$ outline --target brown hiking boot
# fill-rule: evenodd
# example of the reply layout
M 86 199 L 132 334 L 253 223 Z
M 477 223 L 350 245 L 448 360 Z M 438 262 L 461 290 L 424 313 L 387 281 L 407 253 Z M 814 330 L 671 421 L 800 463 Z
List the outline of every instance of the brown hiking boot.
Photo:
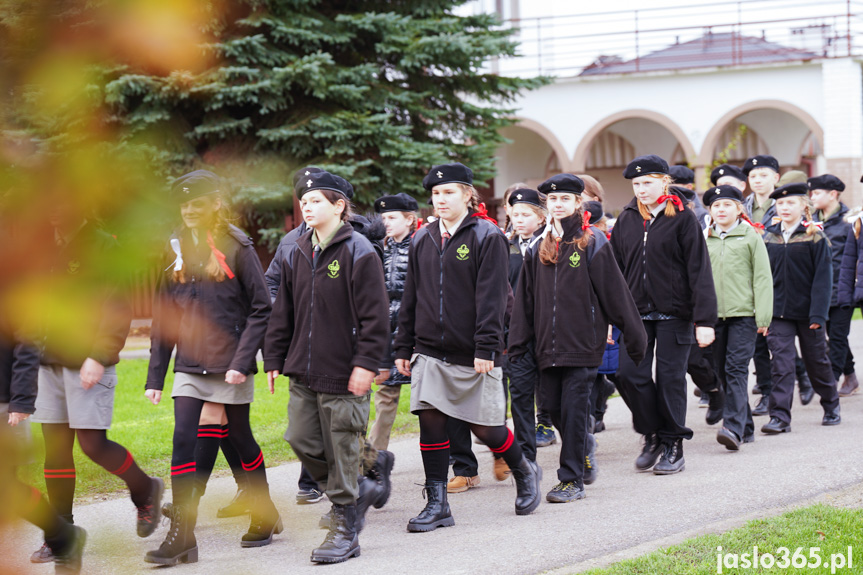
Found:
M 511 471 L 505 460 L 501 457 L 502 458 L 494 458 L 494 476 L 497 481 L 503 481 L 510 477 Z
M 473 477 L 456 476 L 449 480 L 447 484 L 447 493 L 459 493 L 467 491 L 468 489 L 478 487 L 480 484 L 480 478 L 478 475 Z
M 844 376 L 843 384 L 842 385 L 838 392 L 840 397 L 847 397 L 859 391 L 859 384 L 857 379 L 856 372 L 852 373 Z

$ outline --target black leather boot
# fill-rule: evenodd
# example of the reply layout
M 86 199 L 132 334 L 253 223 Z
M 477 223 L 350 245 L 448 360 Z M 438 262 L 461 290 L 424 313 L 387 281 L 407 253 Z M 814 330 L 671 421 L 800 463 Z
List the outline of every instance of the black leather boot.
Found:
M 358 480 L 359 493 L 356 504 L 357 512 L 357 532 L 360 533 L 363 529 L 365 525 L 365 515 L 368 510 L 383 494 L 384 487 L 376 480 L 362 475 Z
M 636 460 L 635 464 L 637 471 L 648 471 L 652 469 L 661 453 L 662 447 L 660 440 L 655 434 L 644 435 L 644 445 L 641 453 Z
M 145 562 L 171 566 L 181 563 L 193 563 L 198 561 L 198 550 L 194 530 L 197 517 L 197 510 L 198 498 L 193 496 L 190 501 L 172 504 L 170 511 L 171 525 L 164 541 L 157 550 L 147 552 L 145 556 Z
M 321 546 L 314 550 L 311 555 L 311 561 L 318 563 L 339 563 L 360 555 L 360 549 L 356 526 L 357 510 L 355 505 L 338 505 L 334 504 L 332 510 L 332 526 Z
M 252 496 L 245 481 L 238 483 L 238 488 L 236 493 L 232 500 L 226 505 L 218 509 L 216 514 L 217 518 L 228 518 L 243 515 L 249 513 L 252 501 Z
M 523 457 L 516 467 L 511 469 L 514 478 L 516 482 L 517 494 L 515 505 L 516 515 L 527 515 L 533 512 L 538 506 L 541 500 L 540 488 L 540 484 L 542 477 L 542 471 L 536 462 L 531 461 Z
M 66 539 L 62 545 L 57 545 L 54 552 L 55 574 L 60 575 L 78 575 L 81 570 L 83 549 L 86 542 L 87 534 L 83 528 L 74 525 L 70 525 Z
M 669 475 L 679 473 L 685 469 L 685 461 L 683 455 L 683 440 L 679 438 L 665 443 L 663 451 L 659 461 L 653 468 L 653 473 L 657 475 Z
M 372 504 L 376 509 L 380 509 L 385 505 L 389 498 L 391 493 L 391 482 L 390 477 L 394 464 L 394 453 L 384 450 L 378 450 L 377 460 L 367 476 L 375 480 L 380 484 L 382 488 L 377 498 Z
M 439 527 L 453 526 L 455 523 L 450 510 L 447 499 L 446 482 L 442 481 L 431 481 L 426 483 L 424 493 L 427 498 L 426 505 L 419 515 L 409 520 L 407 528 L 408 532 L 426 532 L 431 531 Z
M 260 497 L 256 498 L 251 507 L 251 518 L 248 532 L 241 539 L 241 547 L 245 548 L 266 546 L 272 542 L 273 534 L 280 534 L 283 530 L 283 523 L 277 510 L 268 493 L 262 493 Z

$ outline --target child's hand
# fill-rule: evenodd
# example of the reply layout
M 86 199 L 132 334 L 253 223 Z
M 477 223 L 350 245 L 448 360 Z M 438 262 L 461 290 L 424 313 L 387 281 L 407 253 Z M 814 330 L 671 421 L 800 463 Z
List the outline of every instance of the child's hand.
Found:
M 229 384 L 238 385 L 243 383 L 247 380 L 247 376 L 238 371 L 234 370 L 227 370 L 225 377 L 225 382 Z
M 411 376 L 410 364 L 409 360 L 403 359 L 396 359 L 395 364 L 399 373 L 407 377 Z
M 491 360 L 484 360 L 479 358 L 475 358 L 474 363 L 476 372 L 482 374 L 490 372 L 494 367 L 494 362 Z
M 701 326 L 697 326 L 695 330 L 696 339 L 699 347 L 707 347 L 714 342 L 715 336 L 714 329 L 711 327 Z
M 268 387 L 271 394 L 274 394 L 275 388 L 275 379 L 281 374 L 277 369 L 272 371 L 268 371 L 267 374 Z
M 351 374 L 348 384 L 348 391 L 357 396 L 364 395 L 369 392 L 372 383 L 377 373 L 355 365 Z
M 810 329 L 815 330 L 819 329 L 821 327 L 820 324 L 814 323 L 812 323 L 809 327 Z
M 761 335 L 766 336 L 768 335 L 768 327 L 762 327 L 757 329 L 757 333 Z
M 153 405 L 158 405 L 160 402 L 162 394 L 162 391 L 153 389 L 149 389 L 145 391 L 145 396 L 150 400 Z

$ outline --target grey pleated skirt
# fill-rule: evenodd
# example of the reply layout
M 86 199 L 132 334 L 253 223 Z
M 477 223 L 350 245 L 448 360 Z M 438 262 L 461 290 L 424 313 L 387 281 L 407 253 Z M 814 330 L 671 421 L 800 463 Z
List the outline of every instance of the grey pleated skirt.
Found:
M 172 397 L 191 397 L 214 403 L 234 405 L 252 403 L 254 398 L 254 378 L 253 374 L 248 375 L 244 383 L 236 385 L 225 382 L 225 374 L 195 374 L 175 372 Z
M 471 367 L 451 364 L 432 357 L 420 354 L 414 354 L 411 360 L 411 410 L 414 414 L 426 409 L 436 409 L 449 416 L 471 423 L 486 426 L 504 425 L 506 408 L 501 367 L 495 367 L 487 374 L 479 374 Z

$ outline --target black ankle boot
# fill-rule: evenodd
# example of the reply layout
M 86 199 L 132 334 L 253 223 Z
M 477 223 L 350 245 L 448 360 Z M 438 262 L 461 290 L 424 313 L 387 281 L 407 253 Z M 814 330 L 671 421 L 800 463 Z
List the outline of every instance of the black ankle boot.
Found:
M 266 546 L 272 542 L 273 535 L 283 532 L 283 523 L 277 510 L 267 492 L 254 500 L 251 506 L 251 518 L 248 532 L 241 539 L 241 547 L 245 548 Z
M 662 446 L 656 434 L 649 434 L 644 436 L 644 443 L 642 451 L 636 460 L 635 464 L 637 471 L 648 471 L 652 469 L 656 462 L 662 450 Z
M 249 513 L 252 500 L 251 494 L 245 481 L 238 483 L 238 489 L 233 499 L 226 505 L 218 509 L 216 514 L 217 518 L 228 518 L 243 515 Z
M 407 528 L 408 532 L 428 532 L 440 527 L 453 526 L 455 523 L 450 510 L 447 500 L 446 481 L 428 481 L 425 486 L 424 493 L 427 498 L 426 505 L 419 515 L 409 520 Z
M 157 550 L 147 552 L 145 556 L 145 562 L 171 566 L 181 563 L 193 563 L 198 561 L 198 551 L 194 532 L 197 515 L 198 498 L 191 497 L 192 501 L 172 505 L 170 511 L 171 525 L 164 541 Z
M 357 499 L 356 508 L 357 520 L 356 522 L 358 534 L 362 531 L 365 525 L 365 515 L 368 510 L 383 494 L 384 487 L 376 480 L 365 476 L 358 477 L 359 494 Z
M 679 438 L 665 442 L 663 451 L 659 461 L 653 468 L 653 473 L 657 475 L 668 475 L 677 473 L 685 470 L 685 463 L 683 455 L 683 440 Z
M 536 462 L 531 461 L 523 456 L 517 467 L 511 469 L 513 477 L 515 478 L 517 490 L 517 495 L 515 505 L 516 515 L 527 515 L 533 512 L 538 506 L 541 500 L 540 489 L 540 484 L 542 477 L 542 471 Z
M 332 526 L 321 546 L 314 550 L 311 555 L 311 561 L 318 563 L 339 563 L 360 555 L 360 548 L 356 526 L 357 510 L 355 505 L 338 505 L 334 504 L 332 510 Z
M 375 480 L 380 484 L 382 488 L 377 498 L 372 505 L 377 509 L 382 508 L 389 499 L 391 491 L 391 484 L 390 477 L 394 464 L 394 453 L 384 450 L 379 450 L 376 463 L 369 472 L 368 477 Z
M 83 528 L 71 524 L 63 544 L 57 544 L 53 551 L 55 566 L 55 574 L 60 575 L 78 575 L 81 569 L 83 549 L 86 542 L 87 534 Z

